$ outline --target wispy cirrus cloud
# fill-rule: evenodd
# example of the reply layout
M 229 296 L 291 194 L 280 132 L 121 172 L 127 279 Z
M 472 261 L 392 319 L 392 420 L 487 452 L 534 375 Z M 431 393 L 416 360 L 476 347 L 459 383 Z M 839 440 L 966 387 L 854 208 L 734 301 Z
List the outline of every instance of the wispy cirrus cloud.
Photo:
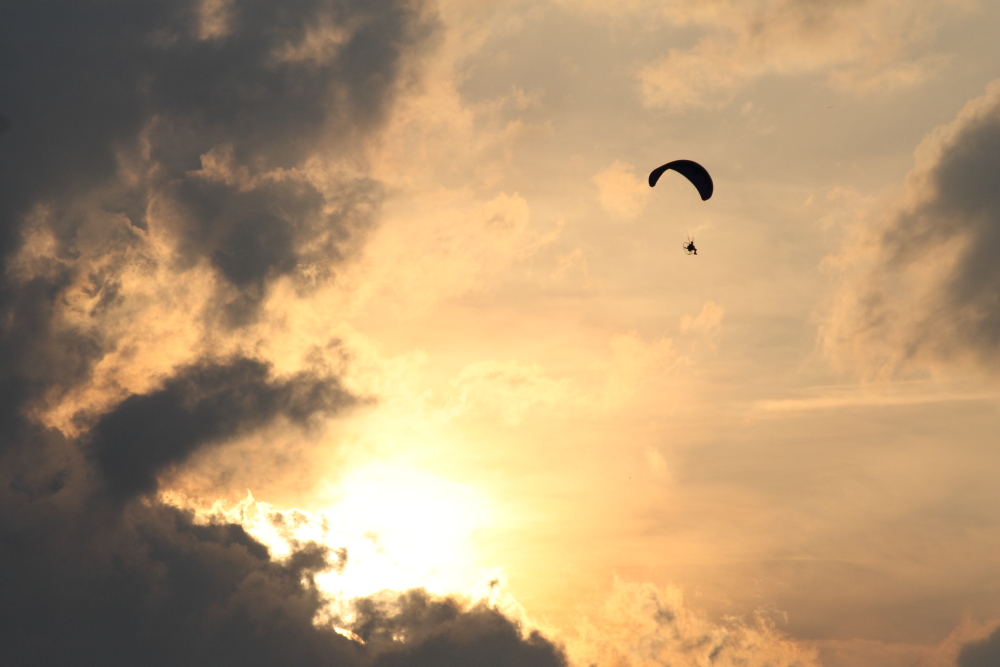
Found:
M 659 58 L 637 68 L 644 105 L 676 111 L 697 108 L 715 108 L 727 104 L 740 90 L 767 76 L 821 76 L 834 88 L 860 94 L 887 92 L 915 86 L 938 74 L 948 61 L 947 54 L 926 51 L 941 20 L 956 9 L 969 9 L 969 3 L 949 0 L 906 2 L 895 0 L 854 0 L 850 2 L 829 2 L 825 0 L 757 0 L 750 2 L 719 0 L 698 3 L 637 1 L 612 5 L 585 0 L 564 0 L 563 4 L 592 12 L 645 16 L 651 23 L 694 31 L 697 36 L 694 45 L 671 47 Z

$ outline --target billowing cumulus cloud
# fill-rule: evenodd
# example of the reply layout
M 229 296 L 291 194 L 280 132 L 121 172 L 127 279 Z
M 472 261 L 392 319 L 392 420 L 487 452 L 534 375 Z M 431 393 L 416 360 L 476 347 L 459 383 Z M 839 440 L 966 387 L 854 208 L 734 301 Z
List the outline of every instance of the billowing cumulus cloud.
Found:
M 908 177 L 906 195 L 871 225 L 864 227 L 858 240 L 830 263 L 846 270 L 846 283 L 840 291 L 825 331 L 827 347 L 868 375 L 890 375 L 904 367 L 971 364 L 994 369 L 1000 360 L 1000 305 L 996 299 L 1000 286 L 1000 267 L 995 260 L 1000 252 L 1000 103 L 1000 84 L 993 82 L 985 95 L 970 102 L 952 123 L 932 132 L 917 150 L 917 164 Z
M 315 577 L 338 567 L 340 555 L 326 546 L 300 543 L 288 557 L 275 557 L 240 526 L 223 520 L 207 523 L 155 496 L 162 476 L 211 447 L 283 424 L 306 437 L 320 420 L 339 417 L 362 399 L 344 387 L 336 342 L 317 347 L 296 363 L 272 358 L 251 333 L 278 281 L 302 294 L 331 279 L 363 243 L 378 216 L 384 189 L 367 171 L 365 153 L 387 124 L 396 97 L 418 79 L 421 58 L 434 44 L 439 24 L 421 2 L 402 0 L 154 0 L 150 2 L 35 0 L 5 4 L 0 30 L 0 226 L 0 649 L 4 665 L 455 665 L 484 660 L 497 665 L 563 665 L 557 647 L 489 606 L 473 607 L 415 592 L 366 609 L 358 632 L 366 646 L 338 633 L 318 615 L 325 603 Z

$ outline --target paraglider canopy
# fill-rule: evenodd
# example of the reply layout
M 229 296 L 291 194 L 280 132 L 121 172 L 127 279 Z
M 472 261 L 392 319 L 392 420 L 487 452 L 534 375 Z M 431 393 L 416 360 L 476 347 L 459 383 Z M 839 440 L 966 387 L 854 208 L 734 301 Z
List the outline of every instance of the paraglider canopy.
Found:
M 650 187 L 654 187 L 662 174 L 669 169 L 673 169 L 687 178 L 697 189 L 703 201 L 708 199 L 712 196 L 714 188 L 712 178 L 704 167 L 694 161 L 682 159 L 670 162 L 655 169 L 650 173 L 648 180 Z

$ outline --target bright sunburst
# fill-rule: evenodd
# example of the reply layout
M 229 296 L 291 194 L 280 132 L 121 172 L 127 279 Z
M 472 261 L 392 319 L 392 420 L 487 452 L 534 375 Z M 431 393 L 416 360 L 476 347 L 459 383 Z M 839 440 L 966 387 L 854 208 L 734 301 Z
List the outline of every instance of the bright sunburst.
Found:
M 331 568 L 315 577 L 317 586 L 329 599 L 333 614 L 349 618 L 349 600 L 388 590 L 400 591 L 419 587 L 435 594 L 449 594 L 476 599 L 489 599 L 504 577 L 499 568 L 485 569 L 475 545 L 476 532 L 490 524 L 494 512 L 489 500 L 471 487 L 412 468 L 389 464 L 376 464 L 350 472 L 330 491 L 338 500 L 328 508 L 317 511 L 278 508 L 266 502 L 256 500 L 250 492 L 243 501 L 228 507 L 219 501 L 208 511 L 197 512 L 203 520 L 221 519 L 242 525 L 248 533 L 267 547 L 274 558 L 283 559 L 305 544 L 315 543 L 329 548 Z

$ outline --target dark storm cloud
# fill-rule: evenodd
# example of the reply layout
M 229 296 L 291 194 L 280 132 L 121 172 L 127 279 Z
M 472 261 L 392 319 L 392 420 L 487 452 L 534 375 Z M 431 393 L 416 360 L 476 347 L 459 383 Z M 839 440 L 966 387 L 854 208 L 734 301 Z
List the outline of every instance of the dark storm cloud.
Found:
M 26 405 L 52 388 L 70 386 L 87 377 L 89 364 L 100 355 L 100 344 L 91 337 L 63 332 L 53 327 L 52 323 L 66 279 L 63 274 L 54 279 L 35 278 L 14 288 L 0 280 L 0 314 L 4 319 L 0 324 L 0 456 L 9 447 L 17 445 L 21 430 L 29 426 L 22 412 Z
M 68 326 L 63 320 L 73 288 L 85 292 L 92 322 L 127 301 L 122 276 L 128 251 L 148 244 L 153 227 L 176 248 L 167 268 L 176 276 L 200 263 L 214 268 L 223 325 L 250 323 L 271 282 L 306 263 L 330 266 L 356 247 L 377 213 L 381 187 L 366 176 L 310 178 L 303 164 L 314 155 L 347 157 L 379 131 L 422 53 L 433 39 L 435 24 L 417 0 L 143 0 L 7 0 L 0 9 L 0 108 L 6 131 L 0 132 L 0 662 L 11 667 L 60 665 L 371 666 L 383 660 L 402 667 L 445 663 L 562 665 L 560 653 L 539 637 L 522 641 L 515 624 L 492 611 L 464 611 L 453 602 L 418 599 L 451 611 L 443 615 L 382 616 L 368 624 L 373 637 L 382 622 L 414 638 L 380 648 L 360 646 L 312 622 L 324 602 L 311 577 L 336 565 L 336 554 L 310 544 L 279 563 L 238 525 L 204 525 L 152 496 L 159 474 L 204 447 L 285 420 L 307 429 L 313 418 L 334 415 L 354 402 L 335 376 L 306 373 L 277 377 L 265 362 L 245 358 L 201 362 L 177 368 L 154 391 L 122 398 L 103 414 L 78 415 L 79 435 L 69 435 L 34 422 L 32 410 L 91 380 L 94 363 L 119 345 L 113 334 L 94 326 Z M 28 232 L 40 225 L 55 243 L 35 265 L 17 264 Z M 135 263 L 162 261 L 137 251 Z
M 5 530 L 0 549 L 0 584 L 5 592 L 0 605 L 0 639 L 4 665 L 201 666 L 240 666 L 436 667 L 475 665 L 506 667 L 562 667 L 565 661 L 551 644 L 537 636 L 522 641 L 516 624 L 495 611 L 483 608 L 465 611 L 453 600 L 435 599 L 416 591 L 400 597 L 396 613 L 369 624 L 370 629 L 380 623 L 409 639 L 368 646 L 356 645 L 326 627 L 314 627 L 312 620 L 323 600 L 312 581 L 313 574 L 330 567 L 331 555 L 315 545 L 305 547 L 286 562 L 277 563 L 237 525 L 197 526 L 186 513 L 163 505 L 132 504 L 121 516 L 95 505 L 75 514 L 55 513 L 34 520 L 30 530 Z
M 956 661 L 957 667 L 994 667 L 1000 664 L 1000 629 L 992 633 L 989 637 L 981 641 L 969 643 L 963 646 Z
M 0 34 L 0 103 L 13 128 L 0 142 L 0 251 L 18 246 L 17 224 L 33 207 L 44 203 L 55 207 L 52 224 L 69 255 L 82 217 L 70 204 L 87 193 L 100 190 L 106 212 L 124 214 L 138 227 L 145 227 L 147 203 L 156 196 L 173 198 L 191 217 L 179 230 L 189 263 L 206 256 L 234 286 L 259 294 L 266 276 L 290 272 L 299 261 L 294 245 L 304 232 L 315 233 L 324 204 L 322 196 L 300 179 L 265 183 L 260 192 L 253 183 L 206 186 L 197 174 L 203 154 L 222 146 L 251 176 L 277 169 L 293 169 L 321 147 L 335 155 L 380 128 L 400 87 L 407 83 L 406 63 L 427 44 L 435 26 L 416 3 L 394 0 L 244 0 L 228 3 L 219 35 L 203 36 L 202 2 L 193 0 L 107 1 L 32 0 L 5 3 Z M 340 43 L 318 54 L 295 52 L 323 25 L 342 32 Z M 341 210 L 319 221 L 321 226 L 348 236 L 370 221 Z M 356 183 L 372 204 L 379 196 L 372 183 L 362 178 Z M 133 178 L 121 178 L 122 155 L 132 158 Z M 305 230 L 299 219 L 313 220 Z
M 436 24 L 418 0 L 245 0 L 213 3 L 222 9 L 217 25 L 206 35 L 203 0 L 13 0 L 4 3 L 0 23 L 0 109 L 10 122 L 0 139 L 0 336 L 0 429 L 13 428 L 23 402 L 50 389 L 85 381 L 92 363 L 116 343 L 95 332 L 71 335 L 56 328 L 54 313 L 68 288 L 86 278 L 100 295 L 95 312 L 121 302 L 115 271 L 91 269 L 94 255 L 112 265 L 132 247 L 148 243 L 142 234 L 119 232 L 114 223 L 123 216 L 139 230 L 146 229 L 153 201 L 179 214 L 156 222 L 177 240 L 176 269 L 182 271 L 205 259 L 222 279 L 211 313 L 213 324 L 237 326 L 251 322 L 271 280 L 307 262 L 324 271 L 353 247 L 373 220 L 381 195 L 378 184 L 361 175 L 341 180 L 321 194 L 297 168 L 313 153 L 346 154 L 381 126 L 415 62 L 433 39 Z M 18 282 L 6 270 L 22 241 L 27 215 L 40 212 L 56 241 L 49 273 Z M 242 178 L 239 182 L 202 171 L 202 155 L 218 155 Z M 302 52 L 323 26 L 334 34 L 336 45 L 318 53 Z
M 337 568 L 338 554 L 315 545 L 305 545 L 289 559 L 277 562 L 237 524 L 198 525 L 188 513 L 156 501 L 111 504 L 95 493 L 96 479 L 85 476 L 78 464 L 68 480 L 65 475 L 56 483 L 3 484 L 0 497 L 0 641 L 4 666 L 97 665 L 108 667 L 143 665 L 237 666 L 438 667 L 450 665 L 495 665 L 499 667 L 565 667 L 561 651 L 537 634 L 524 639 L 517 624 L 485 606 L 466 611 L 458 602 L 412 591 L 397 598 L 385 594 L 378 602 L 360 601 L 358 632 L 370 641 L 366 647 L 350 642 L 326 626 L 316 627 L 312 621 L 324 602 L 312 579 L 317 572 Z M 54 452 L 65 448 L 58 435 L 37 430 L 25 434 L 36 451 L 48 449 L 42 461 L 60 463 Z M 37 473 L 38 458 L 23 450 L 19 461 L 12 461 L 9 451 L 0 472 L 5 476 L 18 465 Z
M 18 443 L 0 456 L 0 640 L 4 664 L 12 667 L 83 664 L 111 667 L 141 665 L 241 666 L 334 665 L 341 667 L 439 667 L 443 665 L 475 665 L 564 667 L 562 652 L 537 634 L 523 638 L 518 624 L 485 606 L 467 610 L 455 600 L 434 598 L 420 591 L 359 602 L 359 631 L 370 643 L 363 647 L 312 621 L 325 603 L 312 578 L 318 572 L 342 567 L 343 553 L 308 543 L 279 563 L 238 524 L 197 524 L 190 514 L 150 497 L 127 499 L 155 488 L 155 472 L 213 441 L 250 430 L 280 416 L 303 425 L 315 415 L 332 413 L 353 401 L 333 379 L 301 375 L 277 380 L 262 363 L 240 358 L 226 363 L 206 363 L 182 369 L 155 392 L 126 399 L 78 440 L 26 422 L 18 434 Z
M 205 257 L 237 292 L 236 298 L 221 296 L 227 325 L 238 326 L 250 321 L 270 279 L 293 272 L 302 261 L 327 266 L 343 259 L 345 247 L 370 224 L 370 212 L 377 207 L 382 192 L 378 183 L 365 179 L 358 179 L 341 187 L 338 193 L 325 196 L 309 183 L 295 178 L 262 182 L 249 189 L 232 184 L 189 175 L 164 190 L 181 212 L 181 222 L 177 230 L 180 240 L 180 263 L 189 265 Z M 306 254 L 297 248 L 298 242 L 306 239 L 314 241 L 312 250 Z
M 106 480 L 108 490 L 117 499 L 155 491 L 157 473 L 170 464 L 182 462 L 199 447 L 247 432 L 266 424 L 280 415 L 301 424 L 317 413 L 332 414 L 356 401 L 336 380 L 301 374 L 286 380 L 272 380 L 267 365 L 251 359 L 239 359 L 226 363 L 209 363 L 182 369 L 159 390 L 149 394 L 131 396 L 99 420 L 91 432 L 90 450 Z
M 423 591 L 417 590 L 388 600 L 370 599 L 358 601 L 356 608 L 359 618 L 354 625 L 356 633 L 377 651 L 375 666 L 380 667 L 406 667 L 410 665 L 433 665 L 437 667 L 463 667 L 469 665 L 485 667 L 545 667 L 562 665 L 566 662 L 557 648 L 535 631 L 524 639 L 520 628 L 500 612 L 482 603 L 468 611 L 452 599 L 435 599 Z M 405 637 L 405 642 L 396 641 L 392 637 Z
M 282 565 L 269 561 L 265 550 L 236 526 L 196 526 L 184 514 L 169 507 L 134 505 L 122 516 L 103 516 L 101 509 L 90 507 L 86 516 L 62 516 L 33 524 L 33 530 L 5 531 L 2 551 L 4 599 L 0 606 L 0 640 L 6 665 L 98 664 L 103 665 L 311 665 L 356 664 L 345 641 L 312 628 L 310 620 L 320 602 L 314 587 L 302 584 L 303 576 L 324 565 L 322 555 L 314 549 Z M 62 523 L 79 520 L 83 525 L 78 531 Z
M 971 102 L 952 124 L 931 134 L 918 151 L 919 163 L 909 179 L 910 199 L 891 215 L 876 245 L 874 265 L 845 291 L 852 305 L 834 323 L 836 334 L 860 349 L 870 346 L 896 366 L 912 362 L 949 362 L 970 359 L 990 367 L 1000 363 L 1000 228 L 1000 86 L 993 84 L 985 96 Z

